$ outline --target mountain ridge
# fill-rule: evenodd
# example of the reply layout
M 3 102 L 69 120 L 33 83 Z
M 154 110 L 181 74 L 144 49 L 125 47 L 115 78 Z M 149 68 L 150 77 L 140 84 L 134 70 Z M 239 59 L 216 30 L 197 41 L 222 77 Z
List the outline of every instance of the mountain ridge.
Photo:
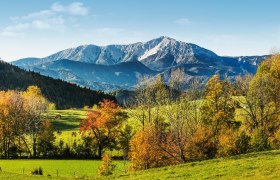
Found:
M 25 69 L 31 70 L 60 79 L 76 83 L 94 89 L 98 89 L 97 86 L 102 90 L 109 91 L 119 89 L 130 89 L 134 87 L 137 78 L 141 76 L 154 76 L 158 74 L 165 74 L 167 82 L 169 77 L 167 77 L 165 72 L 178 68 L 184 69 L 186 76 L 202 76 L 205 80 L 215 73 L 224 74 L 231 76 L 243 75 L 247 73 L 255 73 L 259 63 L 268 57 L 267 55 L 261 56 L 238 56 L 234 57 L 226 56 L 220 56 L 212 51 L 191 43 L 182 42 L 166 36 L 161 37 L 145 42 L 139 42 L 126 45 L 109 45 L 105 46 L 89 45 L 84 45 L 60 51 L 44 58 L 30 58 L 20 59 L 11 63 Z M 68 62 L 63 65 L 59 64 L 63 60 Z M 102 84 L 107 84 L 108 86 L 102 88 Z M 84 70 L 78 70 L 77 66 Z M 110 85 L 116 87 L 108 87 Z M 94 85 L 89 85 L 93 83 Z

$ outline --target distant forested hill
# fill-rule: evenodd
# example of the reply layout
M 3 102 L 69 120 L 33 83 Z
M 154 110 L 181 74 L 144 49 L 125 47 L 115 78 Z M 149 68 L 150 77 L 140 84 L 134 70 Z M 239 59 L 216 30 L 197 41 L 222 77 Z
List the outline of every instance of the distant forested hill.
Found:
M 42 92 L 49 101 L 55 103 L 57 108 L 59 109 L 76 108 L 80 108 L 86 105 L 89 106 L 96 104 L 104 99 L 108 99 L 115 100 L 113 96 L 105 94 L 102 92 L 97 91 L 93 91 L 87 88 L 83 88 L 76 85 L 60 80 L 56 80 L 52 78 L 43 76 L 37 73 L 25 71 L 17 67 L 2 61 L 0 61 L 0 90 L 10 90 L 8 89 L 16 90 L 26 90 L 27 87 L 31 85 L 35 85 L 41 88 Z

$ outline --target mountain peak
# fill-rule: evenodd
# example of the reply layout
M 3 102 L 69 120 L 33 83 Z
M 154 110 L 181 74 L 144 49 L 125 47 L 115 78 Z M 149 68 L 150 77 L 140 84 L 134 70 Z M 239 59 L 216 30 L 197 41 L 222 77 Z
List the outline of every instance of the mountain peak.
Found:
M 174 42 L 177 42 L 177 40 L 173 38 L 166 36 L 159 36 L 161 37 L 152 40 L 150 41 L 164 42 L 164 41 L 167 42 L 172 42 L 170 41 Z
M 168 36 L 161 36 L 157 39 L 164 39 L 173 40 L 175 39 Z

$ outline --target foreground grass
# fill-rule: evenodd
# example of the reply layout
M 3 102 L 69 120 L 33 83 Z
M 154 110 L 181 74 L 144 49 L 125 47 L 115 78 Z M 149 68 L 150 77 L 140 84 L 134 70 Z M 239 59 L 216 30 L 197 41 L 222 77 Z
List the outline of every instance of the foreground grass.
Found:
M 226 158 L 216 159 L 190 163 L 174 166 L 152 169 L 144 171 L 141 171 L 125 175 L 117 175 L 112 178 L 119 179 L 280 179 L 280 150 L 276 151 L 270 151 L 266 152 L 254 153 Z
M 4 179 L 17 180 L 21 179 L 22 180 L 36 180 L 41 179 L 39 180 L 44 179 L 50 179 L 46 176 L 38 176 L 26 175 L 13 173 L 7 172 L 3 171 L 5 172 L 1 172 L 0 175 L 0 179 Z
M 115 161 L 117 168 L 113 176 L 107 177 L 109 179 L 185 179 L 263 179 L 280 179 L 280 150 L 275 151 L 271 151 L 234 156 L 227 158 L 223 158 L 183 164 L 181 165 L 158 168 L 142 171 L 128 173 L 124 174 L 124 164 L 120 161 Z M 56 170 L 59 169 L 59 179 L 74 179 L 74 171 L 76 177 L 80 178 L 93 179 L 97 178 L 96 173 L 97 169 L 100 164 L 100 161 L 85 160 L 0 160 L 0 165 L 3 171 L 0 175 L 0 179 L 36 179 L 40 178 L 45 179 L 56 179 Z M 31 176 L 30 173 L 32 169 L 40 166 L 43 168 L 44 176 Z M 23 167 L 25 167 L 25 174 L 23 174 Z M 46 176 L 50 173 L 51 177 Z
M 0 160 L 0 166 L 3 172 L 0 175 L 0 179 L 8 179 L 4 177 L 15 178 L 13 179 L 27 178 L 31 177 L 34 178 L 38 178 L 38 176 L 31 176 L 31 171 L 38 167 L 42 167 L 44 175 L 43 177 L 48 177 L 57 178 L 57 170 L 58 172 L 58 177 L 67 179 L 76 177 L 83 178 L 89 178 L 87 177 L 95 178 L 97 175 L 97 171 L 102 161 L 96 160 Z M 123 174 L 128 165 L 127 163 L 125 168 L 123 161 L 113 161 L 117 165 L 114 174 Z

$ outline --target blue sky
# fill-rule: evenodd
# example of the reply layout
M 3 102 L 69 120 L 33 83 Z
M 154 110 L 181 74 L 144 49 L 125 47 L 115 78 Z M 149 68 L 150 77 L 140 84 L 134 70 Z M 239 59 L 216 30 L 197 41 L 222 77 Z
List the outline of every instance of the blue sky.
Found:
M 28 0 L 21 1 L 17 0 L 10 0 L 8 1 L 2 1 L 0 5 L 0 57 L 5 60 L 9 61 L 27 57 L 43 57 L 64 49 L 84 44 L 94 44 L 98 45 L 117 44 L 123 44 L 149 40 L 163 35 L 172 37 L 178 40 L 194 43 L 214 51 L 220 55 L 228 55 L 232 56 L 243 55 L 260 55 L 270 53 L 272 49 L 278 49 L 280 46 L 280 12 L 279 14 L 280 1 L 276 0 L 81 0 L 77 1 L 61 0 L 46 0 L 42 1 Z

